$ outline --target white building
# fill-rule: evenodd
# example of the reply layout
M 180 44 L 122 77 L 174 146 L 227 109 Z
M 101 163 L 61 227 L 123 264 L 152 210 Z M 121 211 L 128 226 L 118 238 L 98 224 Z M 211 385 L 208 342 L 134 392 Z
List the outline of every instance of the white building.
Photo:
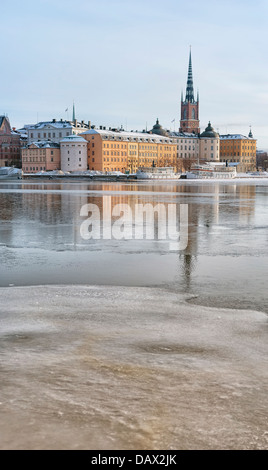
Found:
M 75 135 L 69 135 L 60 141 L 61 157 L 61 171 L 66 172 L 87 171 L 87 141 L 83 137 Z
M 28 140 L 28 144 L 35 142 L 42 141 L 46 140 L 58 143 L 64 138 L 70 135 L 74 134 L 78 134 L 89 129 L 90 123 L 85 125 L 84 121 L 78 122 L 77 120 L 71 121 L 65 121 L 61 119 L 60 121 L 56 121 L 56 118 L 51 121 L 47 122 L 40 122 L 34 125 L 27 126 Z
M 214 131 L 213 127 L 212 127 L 210 121 L 207 127 L 204 132 L 200 134 L 199 143 L 199 159 L 204 161 L 211 162 L 220 162 L 220 138 L 218 133 Z
M 199 140 L 198 135 L 187 133 L 183 133 L 173 132 L 169 134 L 176 143 L 177 141 L 177 159 L 181 159 L 198 160 L 199 154 Z

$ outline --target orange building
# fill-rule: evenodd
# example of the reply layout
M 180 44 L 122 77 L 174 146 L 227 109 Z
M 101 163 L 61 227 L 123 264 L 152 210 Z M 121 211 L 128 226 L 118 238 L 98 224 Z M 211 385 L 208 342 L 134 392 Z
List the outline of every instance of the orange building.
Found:
M 101 128 L 99 129 L 91 129 L 80 134 L 84 138 L 88 141 L 88 165 L 90 170 L 95 170 L 105 172 L 117 171 L 135 173 L 139 167 L 158 166 L 176 166 L 177 145 L 173 140 L 168 137 L 160 136 L 143 132 L 130 132 Z
M 22 169 L 24 173 L 35 173 L 44 170 L 44 171 L 59 170 L 61 166 L 60 152 L 60 148 L 59 144 L 46 141 L 38 142 L 32 143 L 26 147 L 22 148 Z
M 257 141 L 253 138 L 251 130 L 248 137 L 238 134 L 239 135 L 234 134 L 220 135 L 220 161 L 230 163 L 237 163 L 237 172 L 243 172 L 252 171 L 256 170 L 256 147 Z

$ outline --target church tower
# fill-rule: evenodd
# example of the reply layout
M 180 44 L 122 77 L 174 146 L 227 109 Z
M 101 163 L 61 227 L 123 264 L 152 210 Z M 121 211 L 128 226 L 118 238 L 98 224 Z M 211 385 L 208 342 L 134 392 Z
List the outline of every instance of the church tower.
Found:
M 199 94 L 197 94 L 197 100 L 195 101 L 194 95 L 193 78 L 192 69 L 191 48 L 190 51 L 187 84 L 185 100 L 183 98 L 183 92 L 181 99 L 181 109 L 180 132 L 200 134 L 199 121 Z

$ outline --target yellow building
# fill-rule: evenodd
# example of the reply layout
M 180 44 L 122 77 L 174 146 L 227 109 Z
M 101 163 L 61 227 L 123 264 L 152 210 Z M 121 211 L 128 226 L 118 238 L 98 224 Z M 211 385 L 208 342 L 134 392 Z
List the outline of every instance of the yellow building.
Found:
M 167 137 L 146 133 L 130 132 L 101 128 L 99 129 L 91 129 L 81 134 L 88 142 L 88 165 L 90 170 L 95 170 L 105 172 L 117 171 L 135 173 L 139 167 L 162 166 L 176 166 L 177 145 L 173 140 Z
M 235 164 L 237 164 L 237 171 L 240 172 L 254 171 L 256 168 L 256 147 L 257 141 L 253 138 L 251 130 L 248 137 L 238 134 L 229 134 L 220 136 L 220 161 Z

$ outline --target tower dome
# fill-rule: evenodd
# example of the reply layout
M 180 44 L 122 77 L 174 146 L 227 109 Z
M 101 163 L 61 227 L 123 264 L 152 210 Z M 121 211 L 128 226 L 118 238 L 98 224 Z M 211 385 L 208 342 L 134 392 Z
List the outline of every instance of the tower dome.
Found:
M 219 137 L 219 135 L 218 133 L 214 131 L 213 127 L 211 126 L 211 122 L 209 121 L 208 125 L 203 133 L 201 133 L 200 137 L 203 138 L 215 138 Z
M 150 131 L 151 133 L 163 136 L 167 136 L 167 133 L 159 123 L 159 119 L 157 117 L 156 124 L 152 127 L 154 128 Z

